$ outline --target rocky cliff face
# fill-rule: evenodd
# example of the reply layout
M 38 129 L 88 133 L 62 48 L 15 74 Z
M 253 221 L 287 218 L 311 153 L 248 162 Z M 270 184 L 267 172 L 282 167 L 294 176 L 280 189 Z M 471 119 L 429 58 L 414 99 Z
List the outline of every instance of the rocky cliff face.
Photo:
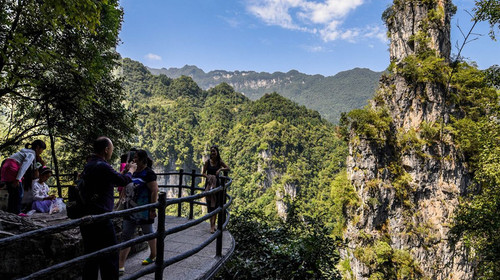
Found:
M 273 183 L 279 180 L 283 176 L 285 172 L 276 167 L 272 160 L 272 156 L 273 152 L 269 150 L 264 150 L 259 153 L 260 161 L 256 164 L 258 164 L 257 172 L 263 174 L 264 179 L 261 187 L 265 190 L 272 187 Z M 286 183 L 281 187 L 279 187 L 275 190 L 276 206 L 278 216 L 286 220 L 289 210 L 289 206 L 286 201 L 286 198 L 290 198 L 292 201 L 296 198 L 298 190 L 298 186 L 292 183 Z
M 365 110 L 368 121 L 353 118 L 351 124 L 348 164 L 349 177 L 361 201 L 361 206 L 352 213 L 345 234 L 348 245 L 343 257 L 349 261 L 351 271 L 344 271 L 346 278 L 363 279 L 473 279 L 472 266 L 467 261 L 467 255 L 460 245 L 454 247 L 449 244 L 447 236 L 453 212 L 468 183 L 467 171 L 461 162 L 460 155 L 454 147 L 451 137 L 443 133 L 442 127 L 454 113 L 452 104 L 447 101 L 446 82 L 439 74 L 439 65 L 430 75 L 423 77 L 419 70 L 429 63 L 446 66 L 450 53 L 450 17 L 454 8 L 449 0 L 421 1 L 396 1 L 384 14 L 390 34 L 390 52 L 392 73 L 382 77 L 377 95 L 371 102 L 371 108 Z

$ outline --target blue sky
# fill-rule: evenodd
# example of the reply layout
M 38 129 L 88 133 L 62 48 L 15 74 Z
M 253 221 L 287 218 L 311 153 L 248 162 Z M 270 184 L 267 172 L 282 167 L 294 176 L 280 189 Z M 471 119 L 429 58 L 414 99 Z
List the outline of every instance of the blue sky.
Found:
M 207 72 L 212 70 L 272 72 L 280 71 L 285 72 L 294 69 L 307 74 L 334 75 L 339 72 L 357 67 L 368 68 L 378 72 L 384 70 L 389 64 L 388 42 L 386 38 L 386 28 L 381 19 L 382 12 L 391 4 L 392 0 L 121 0 L 120 3 L 124 10 L 124 20 L 120 34 L 121 42 L 117 49 L 120 54 L 154 68 L 181 67 L 185 65 L 195 65 Z M 483 36 L 474 36 L 475 40 L 467 44 L 462 54 L 466 58 L 477 63 L 479 68 L 483 69 L 495 64 L 500 64 L 500 42 L 492 41 L 488 35 L 489 27 L 488 23 L 482 23 L 473 30 Z M 452 20 L 452 53 L 458 53 L 455 43 L 464 41 L 456 24 L 458 23 L 466 33 L 471 26 L 470 17 L 464 10 L 472 11 L 474 0 L 457 0 L 453 3 L 459 8 Z

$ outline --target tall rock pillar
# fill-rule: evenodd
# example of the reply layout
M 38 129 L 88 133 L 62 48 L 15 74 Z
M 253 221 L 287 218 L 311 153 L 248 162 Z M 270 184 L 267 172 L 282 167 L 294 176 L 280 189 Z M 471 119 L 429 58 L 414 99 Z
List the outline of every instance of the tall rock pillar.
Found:
M 472 270 L 464 250 L 459 246 L 452 246 L 448 240 L 448 234 L 453 212 L 468 183 L 467 172 L 451 139 L 442 129 L 453 113 L 453 106 L 447 100 L 447 82 L 450 52 L 450 18 L 455 8 L 449 0 L 394 0 L 393 4 L 384 14 L 390 37 L 390 74 L 383 75 L 376 95 L 367 108 L 350 113 L 350 129 L 349 156 L 347 162 L 349 178 L 359 197 L 361 206 L 349 213 L 349 220 L 344 236 L 348 246 L 343 252 L 344 264 L 344 279 L 472 279 Z

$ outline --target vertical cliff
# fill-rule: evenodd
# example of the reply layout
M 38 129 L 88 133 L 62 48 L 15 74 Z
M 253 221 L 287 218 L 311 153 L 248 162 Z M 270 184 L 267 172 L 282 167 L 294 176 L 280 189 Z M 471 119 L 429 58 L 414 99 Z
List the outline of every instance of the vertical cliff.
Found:
M 450 245 L 447 236 L 453 212 L 468 183 L 467 172 L 450 136 L 442 129 L 455 113 L 453 105 L 448 99 L 447 80 L 449 76 L 450 36 L 450 18 L 455 9 L 450 0 L 394 0 L 393 4 L 383 15 L 388 28 L 390 40 L 390 73 L 382 77 L 375 97 L 367 108 L 351 112 L 349 154 L 347 162 L 349 178 L 359 196 L 361 206 L 352 212 L 344 236 L 348 245 L 344 253 L 344 278 L 365 279 L 473 279 L 472 270 L 464 250 Z

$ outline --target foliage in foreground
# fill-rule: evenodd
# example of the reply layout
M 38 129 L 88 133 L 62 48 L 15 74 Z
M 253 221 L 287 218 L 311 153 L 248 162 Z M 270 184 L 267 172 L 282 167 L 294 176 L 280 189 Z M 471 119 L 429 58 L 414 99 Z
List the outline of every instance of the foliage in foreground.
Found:
M 117 0 L 101 1 L 84 0 L 78 1 L 63 1 L 59 0 L 41 1 L 30 0 L 22 1 L 0 1 L 0 156 L 7 156 L 26 143 L 38 138 L 49 137 L 48 143 L 57 140 L 58 144 L 50 148 L 64 164 L 63 168 L 73 168 L 83 162 L 95 138 L 102 135 L 108 135 L 118 146 L 134 132 L 134 119 L 132 114 L 124 108 L 121 81 L 112 74 L 112 70 L 116 67 L 119 56 L 115 49 L 122 20 L 122 13 Z
M 235 214 L 231 219 L 229 230 L 235 239 L 236 243 L 235 252 L 215 279 L 330 279 L 341 279 L 339 274 L 335 267 L 339 260 L 339 255 L 337 250 L 338 240 L 332 239 L 319 221 L 308 221 L 300 220 L 292 213 L 285 223 L 280 219 L 264 216 L 262 212 L 249 210 Z
M 500 231 L 500 102 L 499 66 L 494 66 L 484 72 L 462 64 L 454 81 L 458 85 L 455 97 L 460 108 L 464 113 L 464 117 L 454 122 L 451 128 L 458 145 L 463 152 L 472 176 L 473 182 L 469 188 L 469 195 L 463 198 L 457 212 L 455 214 L 455 223 L 451 232 L 455 241 L 462 237 L 466 245 L 472 252 L 472 261 L 477 262 L 476 279 L 500 279 Z

